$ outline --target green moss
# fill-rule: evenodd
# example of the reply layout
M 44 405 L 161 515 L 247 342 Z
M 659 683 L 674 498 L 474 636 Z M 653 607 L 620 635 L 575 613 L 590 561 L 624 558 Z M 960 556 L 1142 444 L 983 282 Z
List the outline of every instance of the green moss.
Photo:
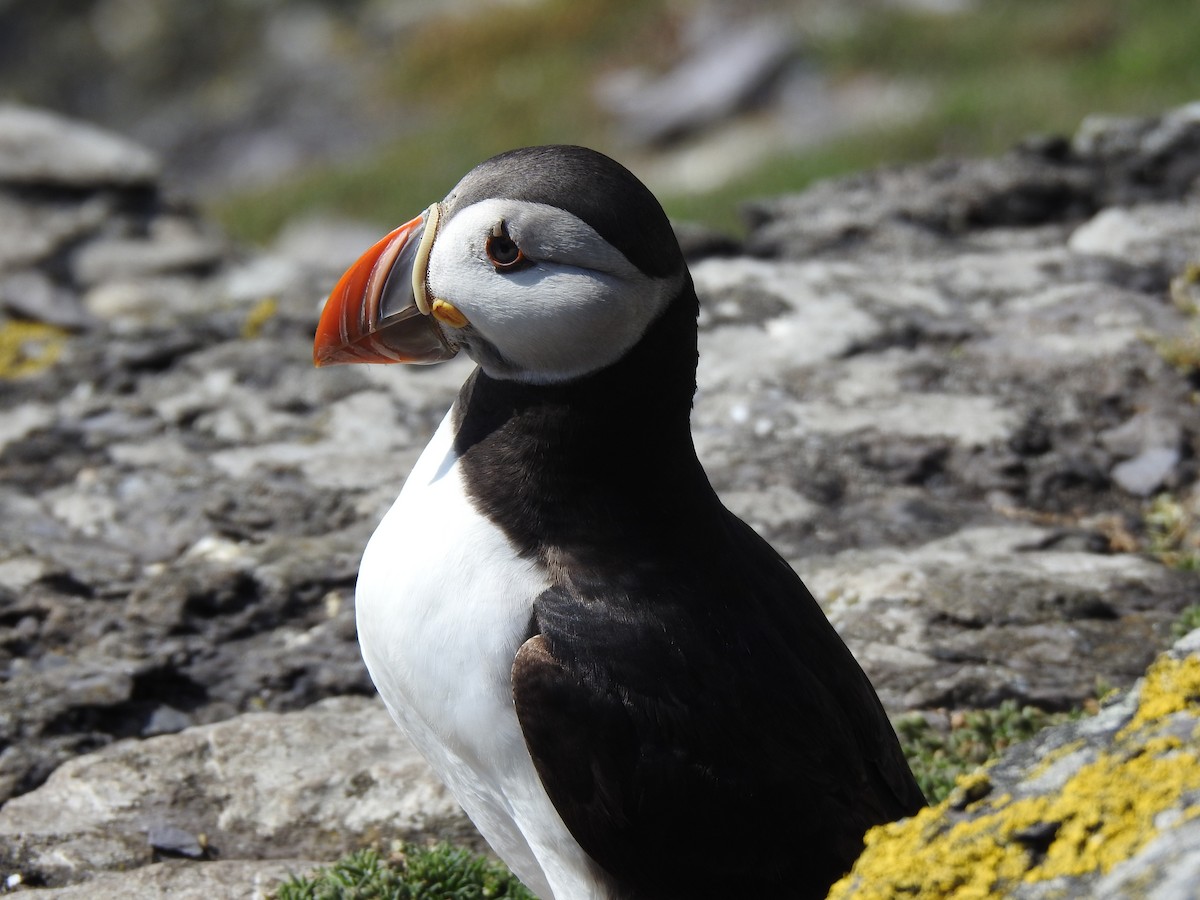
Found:
M 277 890 L 274 900 L 489 900 L 536 900 L 504 866 L 486 858 L 443 844 L 428 849 L 409 845 L 385 860 L 373 848 L 359 851 L 309 876 L 295 876 Z
M 1010 700 L 993 709 L 960 711 L 952 714 L 949 731 L 931 726 L 925 717 L 916 714 L 899 717 L 894 724 L 906 756 L 918 782 L 928 799 L 936 803 L 946 798 L 962 776 L 993 760 L 1009 746 L 1029 738 L 1045 727 L 1079 717 L 1083 712 L 1050 713 L 1031 706 L 1022 706 Z
M 1178 639 L 1190 633 L 1194 630 L 1200 627 L 1200 603 L 1189 606 L 1184 609 L 1179 618 L 1172 626 L 1172 635 Z

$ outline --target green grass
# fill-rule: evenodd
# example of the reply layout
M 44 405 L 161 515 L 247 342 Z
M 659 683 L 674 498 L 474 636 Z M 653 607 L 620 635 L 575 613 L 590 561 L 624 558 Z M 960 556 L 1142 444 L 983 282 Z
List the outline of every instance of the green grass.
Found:
M 937 16 L 896 10 L 870 16 L 859 31 L 823 48 L 827 67 L 848 74 L 869 69 L 923 81 L 938 91 L 931 123 L 939 128 L 941 146 L 950 153 L 998 150 L 1027 131 L 1070 129 L 1077 119 L 1090 112 L 1149 111 L 1200 97 L 1200 64 L 1193 39 L 1200 25 L 1200 5 L 1182 0 L 992 0 L 957 16 Z
M 839 37 L 811 36 L 806 49 L 835 82 L 863 75 L 923 84 L 933 97 L 926 113 L 896 127 L 879 128 L 766 161 L 759 169 L 709 193 L 661 197 L 670 214 L 735 230 L 738 204 L 747 199 L 801 189 L 813 180 L 884 164 L 928 158 L 938 154 L 985 154 L 1000 151 L 1029 133 L 1071 133 L 1087 113 L 1151 114 L 1200 97 L 1200 4 L 1192 0 L 989 0 L 956 15 L 933 15 L 899 9 L 872 9 L 857 28 Z M 356 164 L 313 169 L 280 184 L 223 199 L 212 208 L 233 236 L 250 241 L 268 240 L 286 220 L 315 209 L 390 225 L 416 214 L 480 160 L 509 147 L 544 142 L 585 143 L 620 154 L 591 98 L 597 76 L 616 67 L 665 61 L 681 8 L 665 0 L 619 0 L 606 4 L 545 0 L 539 3 L 504 5 L 429 22 L 398 53 L 369 100 L 384 116 L 400 109 L 413 120 L 407 135 Z
M 314 168 L 281 184 L 223 199 L 212 209 L 234 237 L 252 241 L 266 240 L 288 219 L 312 210 L 343 214 L 389 226 L 414 215 L 445 194 L 474 163 L 514 146 L 543 143 L 602 144 L 603 128 L 590 101 L 593 77 L 603 67 L 644 49 L 637 36 L 654 33 L 650 23 L 664 15 L 662 3 L 615 0 L 606 4 L 579 3 L 572 0 L 544 0 L 540 3 L 499 5 L 459 16 L 449 15 L 426 23 L 395 58 L 394 66 L 377 87 L 374 103 L 381 115 L 404 114 L 416 119 L 409 133 L 367 159 L 343 166 Z
M 431 848 L 405 846 L 402 853 L 385 860 L 373 849 L 362 850 L 308 876 L 294 876 L 275 893 L 275 900 L 492 900 L 535 900 L 534 896 L 501 864 L 468 851 L 442 844 Z
M 1179 618 L 1172 626 L 1172 635 L 1176 638 L 1182 638 L 1196 629 L 1200 627 L 1200 604 L 1194 604 L 1184 609 Z
M 1032 737 L 1043 728 L 1081 717 L 1082 712 L 1050 713 L 1031 706 L 1022 706 L 1008 699 L 995 709 L 970 710 L 953 714 L 949 731 L 933 727 L 922 715 L 915 713 L 897 717 L 894 724 L 906 757 L 920 786 L 930 803 L 938 803 L 948 796 L 957 778 L 995 759 L 1008 747 Z

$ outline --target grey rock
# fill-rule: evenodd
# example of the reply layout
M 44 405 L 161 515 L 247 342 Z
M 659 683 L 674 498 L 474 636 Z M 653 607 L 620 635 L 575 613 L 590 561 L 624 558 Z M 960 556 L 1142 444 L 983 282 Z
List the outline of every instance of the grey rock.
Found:
M 1024 525 L 961 530 L 946 538 L 906 550 L 845 551 L 831 557 L 793 560 L 815 596 L 825 598 L 825 610 L 874 682 L 886 706 L 893 709 L 987 708 L 1009 698 L 1051 709 L 1076 708 L 1095 692 L 1098 677 L 1110 684 L 1127 684 L 1141 673 L 1168 639 L 1176 615 L 1195 600 L 1196 578 L 1132 556 L 1109 556 L 1057 549 L 1051 531 Z
M 123 742 L 60 766 L 43 786 L 0 807 L 0 871 L 19 872 L 25 882 L 57 886 L 94 877 L 100 873 L 149 865 L 156 849 L 176 853 L 198 849 L 223 860 L 304 857 L 328 859 L 368 841 L 397 837 L 412 840 L 443 834 L 478 841 L 457 805 L 392 723 L 377 699 L 347 698 L 324 701 L 308 710 L 286 714 L 257 713 L 159 738 Z
M 100 238 L 81 247 L 73 256 L 72 269 L 75 280 L 83 286 L 92 286 L 106 282 L 125 280 L 129 281 L 181 271 L 205 271 L 214 269 L 222 258 L 223 244 L 211 235 L 200 233 L 193 224 L 185 220 L 157 219 L 147 236 Z
M 1067 245 L 1073 252 L 1110 256 L 1141 266 L 1156 266 L 1172 274 L 1182 271 L 1193 258 L 1186 250 L 1200 242 L 1200 227 L 1194 208 L 1182 203 L 1173 202 L 1138 205 L 1134 207 L 1107 207 L 1073 231 Z
M 734 20 L 701 16 L 692 29 L 693 38 L 683 58 L 667 73 L 654 77 L 634 70 L 608 76 L 598 91 L 599 98 L 616 118 L 619 129 L 632 141 L 650 144 L 677 139 L 730 116 L 759 100 L 796 54 L 795 40 L 786 23 L 769 19 Z
M 1127 492 L 1139 496 L 1146 497 L 1160 489 L 1167 483 L 1180 461 L 1180 452 L 1175 447 L 1158 447 L 1148 449 L 1131 459 L 1126 460 L 1113 467 L 1111 476 L 1115 483 Z
M 195 724 L 193 717 L 167 704 L 162 704 L 151 711 L 141 731 L 141 737 L 152 737 L 157 735 L 175 733 L 183 730 Z
M 40 270 L 17 271 L 0 281 L 0 306 L 17 317 L 72 329 L 83 329 L 94 323 L 83 308 L 77 294 L 55 283 Z
M 300 265 L 328 273 L 328 277 L 337 278 L 369 247 L 379 240 L 388 229 L 363 223 L 323 217 L 310 217 L 287 223 L 276 237 L 271 248 L 274 255 Z
M 207 854 L 206 839 L 202 842 L 200 837 L 188 830 L 167 824 L 151 824 L 147 830 L 147 841 L 153 850 L 171 856 L 178 856 L 194 859 L 203 859 Z
M 1097 175 L 1082 166 L 1067 166 L 1033 155 L 1015 153 L 998 159 L 969 162 L 944 159 L 924 166 L 883 170 L 818 184 L 804 194 L 754 202 L 743 208 L 752 230 L 745 247 L 751 255 L 799 258 L 818 254 L 851 252 L 884 239 L 928 253 L 946 236 L 962 235 L 980 227 L 1027 227 L 1083 217 L 1094 207 Z
M 1106 171 L 1109 186 L 1105 199 L 1108 204 L 1126 204 L 1159 198 L 1169 199 L 1187 194 L 1200 174 L 1200 103 L 1191 103 L 1154 118 L 1129 117 L 1125 118 L 1098 115 L 1086 117 L 1071 142 L 1073 152 L 1088 163 L 1101 165 Z
M 27 893 L 32 900 L 155 900 L 167 896 L 179 900 L 268 900 L 279 886 L 294 876 L 302 875 L 316 867 L 316 863 L 304 860 L 283 859 L 279 860 L 227 860 L 199 863 L 180 861 L 169 861 L 154 863 L 126 872 L 102 872 L 84 883 L 61 888 L 45 888 Z
M 49 185 L 67 187 L 117 186 L 122 187 L 145 186 L 153 184 L 159 176 L 161 167 L 155 155 L 138 145 L 102 129 L 41 110 L 5 104 L 0 106 L 0 182 L 24 185 Z
M 54 410 L 47 405 L 27 403 L 7 409 L 4 419 L 0 421 L 0 449 L 11 442 L 18 441 L 35 431 L 48 425 L 54 420 Z
M 1198 195 L 1180 189 L 1195 125 L 1187 114 L 1095 128 L 1088 141 L 1032 143 L 995 161 L 946 161 L 830 182 L 803 195 L 756 204 L 745 244 L 692 255 L 701 312 L 699 387 L 693 417 L 696 446 L 722 498 L 795 563 L 872 677 L 890 710 L 923 709 L 933 716 L 1010 697 L 1061 709 L 1091 698 L 1097 677 L 1129 686 L 1168 637 L 1178 611 L 1196 600 L 1196 577 L 1140 556 L 1145 499 L 1125 488 L 1156 482 L 1190 504 L 1200 472 L 1200 417 L 1191 380 L 1161 359 L 1152 336 L 1187 334 L 1190 275 L 1169 269 L 1193 250 Z M 264 256 L 235 251 L 186 208 L 164 202 L 153 181 L 135 189 L 102 185 L 0 192 L 0 217 L 18 230 L 10 257 L 0 228 L 1 281 L 84 313 L 53 362 L 0 390 L 0 801 L 14 841 L 8 870 L 60 884 L 112 866 L 187 880 L 234 858 L 284 853 L 328 860 L 354 840 L 386 839 L 382 794 L 371 826 L 347 800 L 310 806 L 278 787 L 299 812 L 290 831 L 275 814 L 272 746 L 312 739 L 309 775 L 341 750 L 309 734 L 315 720 L 286 718 L 328 698 L 373 692 L 354 639 L 353 586 L 362 548 L 471 368 L 466 359 L 430 368 L 311 367 L 312 325 L 350 247 L 337 247 L 340 227 L 305 226 Z M 210 860 L 156 869 L 149 828 L 179 828 L 204 848 Z M 414 814 L 407 832 L 461 837 L 462 819 Z M 225 734 L 237 734 L 239 786 L 219 783 L 213 759 L 227 766 Z M 220 811 L 240 795 L 261 805 L 233 820 Z M 1168 471 L 1142 472 L 1163 448 L 1177 451 Z M 9 295 L 0 318 L 40 314 Z M 380 735 L 394 733 L 375 710 Z
M 1174 420 L 1169 411 L 1140 410 L 1123 423 L 1100 434 L 1100 440 L 1104 447 L 1117 456 L 1124 458 L 1133 457 L 1149 449 L 1167 447 L 1178 447 L 1183 438 L 1178 421 Z
M 1195 220 L 1173 206 L 1188 192 L 1200 170 L 1200 121 L 1192 104 L 1155 119 L 1087 121 L 1073 143 L 1058 141 L 1027 145 L 995 160 L 941 160 L 925 165 L 882 170 L 819 184 L 803 194 L 749 203 L 744 209 L 752 231 L 746 250 L 754 255 L 781 255 L 792 258 L 815 254 L 852 252 L 885 240 L 930 253 L 947 238 L 963 237 L 980 229 L 1021 228 L 1058 223 L 1077 226 L 1105 207 L 1121 204 L 1166 202 L 1164 206 L 1129 211 L 1103 210 L 1099 224 L 1084 230 L 1079 240 L 1086 245 L 1112 246 L 1118 221 L 1165 216 L 1172 231 L 1195 235 Z M 1124 226 L 1121 241 L 1135 241 Z M 1149 245 L 1138 242 L 1142 253 L 1154 253 Z
M 59 197 L 28 198 L 17 195 L 0 187 L 0 272 L 21 270 L 31 265 L 49 262 L 54 254 L 72 242 L 93 232 L 114 212 L 114 202 L 103 193 L 94 195 L 78 203 L 68 202 Z

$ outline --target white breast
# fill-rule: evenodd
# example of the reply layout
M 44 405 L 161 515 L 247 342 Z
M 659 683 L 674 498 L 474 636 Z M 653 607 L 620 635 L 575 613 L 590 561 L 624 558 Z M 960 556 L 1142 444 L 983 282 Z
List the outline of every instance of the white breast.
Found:
M 528 630 L 533 601 L 549 584 L 537 562 L 519 559 L 504 534 L 469 503 L 454 448 L 453 410 L 444 420 L 366 548 L 357 583 L 356 612 L 361 650 L 371 676 L 394 719 L 449 787 L 490 845 L 528 886 L 546 900 L 585 900 L 609 897 L 593 875 L 593 863 L 576 844 L 547 797 L 528 754 L 513 706 L 510 677 L 512 661 Z

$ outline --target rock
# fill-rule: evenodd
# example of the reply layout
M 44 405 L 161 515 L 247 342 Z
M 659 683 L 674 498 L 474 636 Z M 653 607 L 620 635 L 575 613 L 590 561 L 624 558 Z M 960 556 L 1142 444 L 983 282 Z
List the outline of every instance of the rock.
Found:
M 1139 223 L 1153 219 L 1173 233 L 1194 239 L 1200 227 L 1179 203 L 1200 173 L 1200 121 L 1194 104 L 1156 119 L 1085 122 L 1073 143 L 1051 142 L 1017 149 L 998 159 L 977 161 L 939 160 L 928 165 L 881 170 L 817 185 L 803 194 L 755 202 L 744 208 L 752 231 L 746 250 L 753 255 L 797 257 L 855 249 L 884 240 L 931 249 L 938 235 L 964 235 L 984 228 L 1028 228 L 1057 222 L 1075 226 L 1096 217 L 1076 234 L 1074 249 L 1080 252 L 1133 251 L 1136 246 L 1142 262 L 1166 252 L 1171 265 L 1180 265 L 1176 242 L 1167 241 L 1157 250 L 1134 233 Z M 1117 204 L 1146 204 L 1131 208 L 1118 208 Z
M 994 227 L 1030 227 L 1056 221 L 1082 219 L 1096 209 L 1097 173 L 1083 166 L 1072 166 L 1031 154 L 1013 153 L 999 159 L 976 161 L 941 160 L 924 166 L 882 170 L 818 184 L 805 193 L 752 203 L 743 208 L 752 230 L 745 247 L 753 256 L 800 258 L 825 253 L 845 253 L 882 240 L 931 251 L 941 236 L 964 235 L 975 229 Z
M 289 855 L 327 861 L 344 848 L 390 835 L 385 807 L 396 804 L 400 832 L 462 837 L 463 821 L 446 813 L 443 794 L 360 781 L 368 806 L 306 779 L 342 768 L 339 728 L 378 755 L 338 779 L 388 766 L 395 734 L 376 708 L 369 743 L 362 696 L 373 692 L 355 642 L 353 586 L 363 546 L 471 368 L 465 358 L 437 367 L 311 367 L 311 333 L 321 302 L 350 254 L 341 225 L 307 225 L 263 255 L 232 249 L 189 207 L 165 199 L 154 180 L 126 186 L 95 180 L 72 187 L 0 185 L 0 774 L 0 857 L 22 883 L 59 885 L 119 866 L 130 868 L 128 891 L 201 881 L 237 859 Z M 873 679 L 890 712 L 916 709 L 938 717 L 1011 697 L 1061 710 L 1090 700 L 1098 677 L 1128 687 L 1166 643 L 1179 611 L 1196 602 L 1196 576 L 1156 560 L 1190 559 L 1200 444 L 1194 370 L 1165 344 L 1194 330 L 1192 268 L 1174 269 L 1200 239 L 1200 194 L 1189 190 L 1195 117 L 1180 111 L 1153 119 L 1091 125 L 1073 141 L 1035 141 L 999 159 L 946 161 L 831 181 L 804 194 L 756 203 L 744 244 L 698 235 L 688 239 L 701 306 L 699 387 L 693 417 L 696 446 L 719 494 L 796 565 Z M 1020 831 L 1030 848 L 1056 839 L 1042 821 Z M 1156 515 L 1146 496 L 1167 489 Z M 1162 509 L 1179 509 L 1168 535 Z
M 86 287 L 108 282 L 131 281 L 179 271 L 210 271 L 221 261 L 223 248 L 220 242 L 211 236 L 199 233 L 191 222 L 157 218 L 149 234 L 132 237 L 101 238 L 84 245 L 73 255 L 72 274 L 77 283 Z
M 287 223 L 275 238 L 272 249 L 276 255 L 299 265 L 327 273 L 328 277 L 337 278 L 369 247 L 381 238 L 388 229 L 362 223 L 317 216 Z
M 282 859 L 297 856 L 327 860 L 367 843 L 393 838 L 420 840 L 433 835 L 451 835 L 468 842 L 479 840 L 452 798 L 395 727 L 377 699 L 343 698 L 324 701 L 307 710 L 285 714 L 256 713 L 162 737 L 123 742 L 61 765 L 43 786 L 0 807 L 0 871 L 19 873 L 24 882 L 54 886 L 94 878 L 98 873 L 147 866 L 160 854 L 233 860 Z
M 70 329 L 82 329 L 92 324 L 90 317 L 83 308 L 78 295 L 54 283 L 43 273 L 35 270 L 17 271 L 0 281 L 0 306 L 17 317 Z
M 1138 496 L 1147 497 L 1161 488 L 1167 482 L 1180 460 L 1180 452 L 1172 447 L 1158 447 L 1146 450 L 1135 457 L 1120 463 L 1113 467 L 1111 474 L 1113 481 L 1124 490 Z
M 279 885 L 316 867 L 316 863 L 304 860 L 282 859 L 265 861 L 251 860 L 212 861 L 200 864 L 176 861 L 154 863 L 126 872 L 99 873 L 87 882 L 67 887 L 42 889 L 29 895 L 37 900 L 154 900 L 166 896 L 179 900 L 269 900 Z
M 194 859 L 203 859 L 207 854 L 207 835 L 203 839 L 192 832 L 172 825 L 162 824 L 152 824 L 147 830 L 147 842 L 154 851 L 170 856 L 178 856 Z
M 628 139 L 637 143 L 654 144 L 677 139 L 730 116 L 752 104 L 772 85 L 796 53 L 795 40 L 785 23 L 761 18 L 731 21 L 701 15 L 690 30 L 689 48 L 682 58 L 668 73 L 655 77 L 632 70 L 608 76 L 597 91 L 601 101 L 617 119 L 618 126 Z
M 98 128 L 44 111 L 6 104 L 0 106 L 0 183 L 71 188 L 106 186 L 128 187 L 153 185 L 160 173 L 160 163 L 154 155 L 142 147 Z
M 0 422 L 0 451 L 9 443 L 21 440 L 31 433 L 49 425 L 53 419 L 53 412 L 49 407 L 33 404 L 24 404 L 7 409 L 5 417 Z
M 1129 458 L 1155 448 L 1173 448 L 1179 446 L 1184 437 L 1177 422 L 1168 411 L 1140 410 L 1123 423 L 1100 434 L 1100 440 L 1107 450 L 1120 457 Z
M 1102 115 L 1089 116 L 1081 124 L 1071 143 L 1072 153 L 1094 165 L 1098 164 L 1106 170 L 1109 187 L 1106 193 L 1107 204 L 1124 205 L 1160 198 L 1171 199 L 1186 194 L 1200 174 L 1200 103 L 1195 101 L 1155 118 L 1118 118 Z
M 27 194 L 19 198 L 0 184 L 0 272 L 25 270 L 28 266 L 47 263 L 63 248 L 99 228 L 114 211 L 114 201 L 103 193 L 94 195 L 81 203 L 67 201 L 51 191 L 31 197 Z
M 960 781 L 955 795 L 909 819 L 869 831 L 866 848 L 850 874 L 832 888 L 830 900 L 898 896 L 930 899 L 963 892 L 1020 898 L 1151 897 L 1161 900 L 1188 900 L 1194 896 L 1200 851 L 1200 832 L 1194 812 L 1194 798 L 1200 790 L 1200 762 L 1194 738 L 1200 719 L 1200 632 L 1194 632 L 1171 652 L 1159 658 L 1134 690 L 1093 717 L 1053 728 L 1010 750 L 995 764 Z
M 1195 223 L 1194 209 L 1183 203 L 1173 202 L 1140 205 L 1132 208 L 1108 207 L 1074 230 L 1068 241 L 1068 247 L 1074 252 L 1109 256 L 1141 266 L 1158 266 L 1165 272 L 1172 274 L 1182 271 L 1192 259 L 1186 248 L 1200 233 L 1200 227 Z M 1175 234 L 1179 240 L 1162 239 Z M 1152 241 L 1145 238 L 1152 234 L 1156 236 Z
M 1046 709 L 1076 709 L 1095 693 L 1097 681 L 1125 685 L 1141 674 L 1168 637 L 1178 614 L 1195 600 L 1196 578 L 1133 556 L 1059 550 L 1054 532 L 1044 528 L 1013 525 L 960 530 L 945 538 L 908 550 L 845 551 L 831 557 L 793 560 L 814 595 L 825 599 L 825 610 L 875 684 L 889 709 L 990 708 L 1009 698 Z

